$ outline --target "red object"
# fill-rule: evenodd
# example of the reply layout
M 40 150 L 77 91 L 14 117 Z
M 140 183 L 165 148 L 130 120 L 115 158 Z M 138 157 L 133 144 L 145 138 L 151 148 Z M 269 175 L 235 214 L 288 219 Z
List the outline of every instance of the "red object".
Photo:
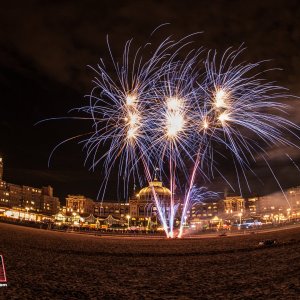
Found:
M 6 275 L 5 267 L 3 257 L 3 255 L 0 255 L 0 282 L 7 282 Z

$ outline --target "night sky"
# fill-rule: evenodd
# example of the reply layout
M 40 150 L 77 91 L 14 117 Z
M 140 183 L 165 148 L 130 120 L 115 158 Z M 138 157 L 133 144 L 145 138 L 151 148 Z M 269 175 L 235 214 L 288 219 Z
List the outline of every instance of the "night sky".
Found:
M 273 80 L 290 89 L 291 94 L 300 95 L 300 6 L 297 0 L 279 1 L 111 1 L 6 1 L 1 4 L 0 17 L 0 50 L 1 132 L 0 153 L 3 157 L 5 166 L 4 179 L 9 182 L 34 186 L 53 185 L 55 194 L 62 198 L 69 194 L 83 194 L 95 199 L 101 182 L 100 170 L 93 173 L 83 166 L 84 156 L 80 146 L 73 142 L 59 148 L 48 169 L 48 158 L 54 146 L 65 138 L 84 132 L 88 128 L 86 123 L 77 121 L 56 121 L 34 126 L 36 122 L 46 118 L 65 116 L 70 108 L 77 107 L 85 104 L 84 96 L 91 91 L 93 74 L 86 65 L 96 65 L 101 57 L 108 62 L 109 58 L 106 43 L 107 33 L 116 59 L 121 57 L 124 42 L 133 37 L 135 45 L 145 44 L 153 30 L 162 23 L 171 23 L 160 30 L 162 36 L 173 35 L 178 38 L 194 32 L 204 32 L 196 38 L 196 46 L 203 46 L 207 49 L 216 48 L 220 52 L 231 46 L 237 47 L 243 43 L 248 48 L 242 58 L 253 62 L 270 59 L 265 66 L 269 68 L 279 68 L 283 70 L 269 73 L 267 79 Z M 300 185 L 300 173 L 282 154 L 282 149 L 270 149 L 271 163 L 283 187 Z M 274 180 L 258 161 L 257 173 L 265 183 L 264 187 L 253 180 L 253 192 L 264 193 L 278 189 Z M 290 119 L 298 123 L 300 119 L 298 100 L 291 99 Z M 116 199 L 115 183 L 111 182 L 105 199 Z M 286 149 L 296 163 L 300 162 L 300 150 Z M 218 191 L 225 189 L 217 177 L 212 188 Z

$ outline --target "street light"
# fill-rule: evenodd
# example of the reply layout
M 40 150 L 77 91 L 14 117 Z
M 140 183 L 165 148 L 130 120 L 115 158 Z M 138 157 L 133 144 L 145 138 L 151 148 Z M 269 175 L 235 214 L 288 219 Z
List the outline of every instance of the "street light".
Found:
M 127 215 L 126 217 L 128 220 L 128 229 L 129 227 L 130 215 Z
M 29 209 L 29 208 L 30 207 L 25 207 L 27 214 L 26 212 L 27 220 L 29 219 L 28 213 Z M 25 218 L 26 220 L 26 217 Z
M 77 213 L 75 212 L 72 213 L 73 217 L 73 225 L 75 225 L 76 220 L 75 216 L 76 218 Z
M 241 227 L 242 219 L 242 213 L 241 211 L 238 215 L 240 218 L 240 225 Z
M 146 218 L 147 221 L 147 225 L 146 229 L 148 230 L 150 227 L 151 217 Z

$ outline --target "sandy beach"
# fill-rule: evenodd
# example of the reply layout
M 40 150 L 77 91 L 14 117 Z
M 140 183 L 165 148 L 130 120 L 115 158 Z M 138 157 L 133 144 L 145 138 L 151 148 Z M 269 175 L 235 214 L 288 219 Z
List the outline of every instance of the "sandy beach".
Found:
M 0 288 L 0 299 L 217 299 L 300 299 L 300 228 L 275 232 L 231 237 L 220 237 L 204 239 L 182 239 L 178 240 L 132 238 L 102 237 L 56 232 L 0 223 L 0 253 L 4 258 L 9 286 Z M 258 242 L 267 239 L 277 239 L 279 243 L 271 247 L 259 247 Z

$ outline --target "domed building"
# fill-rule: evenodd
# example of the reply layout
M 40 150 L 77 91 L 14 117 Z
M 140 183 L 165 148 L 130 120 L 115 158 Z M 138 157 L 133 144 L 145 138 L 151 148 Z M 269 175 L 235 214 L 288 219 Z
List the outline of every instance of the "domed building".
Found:
M 168 188 L 164 187 L 163 186 L 162 182 L 158 181 L 155 177 L 154 181 L 150 182 L 148 187 L 146 187 L 142 188 L 136 196 L 137 200 L 138 198 L 140 202 L 146 202 L 153 201 L 154 199 L 153 190 L 154 188 L 155 193 L 160 200 L 161 201 L 166 201 L 170 200 L 171 195 L 171 191 Z
M 157 223 L 157 209 L 155 204 L 153 188 L 160 202 L 165 203 L 169 203 L 171 198 L 171 192 L 168 188 L 164 187 L 162 182 L 157 180 L 156 177 L 151 183 L 150 181 L 148 186 L 143 188 L 131 199 L 129 199 L 130 217 L 130 224 L 135 225 L 143 223 L 147 223 L 147 221 L 151 221 L 154 216 Z

